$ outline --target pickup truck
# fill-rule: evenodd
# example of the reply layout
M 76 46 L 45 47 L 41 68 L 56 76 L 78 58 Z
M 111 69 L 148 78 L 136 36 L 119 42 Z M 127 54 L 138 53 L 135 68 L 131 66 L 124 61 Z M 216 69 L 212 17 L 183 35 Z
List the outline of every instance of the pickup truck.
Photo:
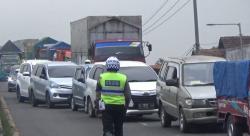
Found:
M 224 128 L 226 128 L 228 136 L 242 136 L 245 131 L 249 133 L 250 127 L 250 108 L 249 104 L 250 100 L 249 94 L 250 81 L 249 83 L 250 71 L 250 61 L 229 61 L 225 62 L 216 62 L 214 66 L 214 82 L 216 91 L 218 108 L 218 121 L 222 121 L 224 124 Z

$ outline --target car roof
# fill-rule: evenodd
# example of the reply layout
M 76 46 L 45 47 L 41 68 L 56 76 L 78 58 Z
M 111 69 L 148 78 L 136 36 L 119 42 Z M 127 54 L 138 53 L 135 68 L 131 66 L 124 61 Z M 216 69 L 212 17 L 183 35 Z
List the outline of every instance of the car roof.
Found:
M 74 63 L 69 61 L 70 62 L 58 61 L 51 61 L 45 64 L 48 66 L 78 66 Z
M 50 62 L 49 60 L 38 60 L 34 59 L 36 60 L 25 60 L 24 63 L 25 63 L 28 64 L 26 63 L 33 65 L 45 63 Z
M 178 57 L 170 57 L 164 60 L 167 61 L 180 63 L 184 64 L 182 63 L 199 63 L 212 62 L 223 61 L 227 61 L 223 58 L 211 56 L 195 55 L 194 56 Z
M 120 67 L 135 67 L 138 66 L 136 67 L 143 66 L 149 66 L 147 64 L 139 61 L 120 61 Z M 105 62 L 97 62 L 93 64 L 95 64 L 95 65 L 99 64 L 104 65 L 107 63 Z

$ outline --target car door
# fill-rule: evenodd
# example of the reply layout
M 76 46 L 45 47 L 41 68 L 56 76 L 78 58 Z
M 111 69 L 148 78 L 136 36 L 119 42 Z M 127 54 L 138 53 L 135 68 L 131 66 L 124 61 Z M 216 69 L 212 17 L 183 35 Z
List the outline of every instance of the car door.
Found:
M 79 94 L 80 90 L 80 84 L 78 80 L 80 76 L 81 70 L 81 68 L 77 68 L 75 74 L 75 75 L 73 79 L 72 93 L 74 98 L 75 98 L 75 102 L 78 103 L 79 103 L 80 98 Z
M 39 95 L 40 97 L 39 91 L 40 81 L 40 77 L 42 70 L 42 66 L 41 65 L 37 65 L 37 69 L 35 75 L 32 80 L 33 84 L 34 94 L 36 98 L 40 99 L 40 98 Z
M 22 95 L 27 97 L 28 95 L 28 93 L 26 92 L 28 92 L 26 88 L 27 88 L 26 82 L 27 78 L 28 77 L 23 74 L 27 72 L 27 65 L 26 63 L 23 67 L 22 77 L 21 82 L 21 86 L 20 90 L 21 88 L 21 93 Z
M 48 85 L 49 85 L 48 77 L 47 68 L 47 67 L 43 65 L 42 67 L 42 71 L 40 77 L 39 87 L 38 91 L 39 89 L 39 94 L 41 99 L 44 100 L 46 99 L 46 93 L 47 89 L 46 91 Z
M 20 72 L 19 72 L 17 77 L 18 79 L 18 83 L 20 92 L 23 97 L 23 89 L 22 84 L 23 86 L 23 79 L 24 81 L 23 77 L 24 67 L 25 69 L 24 65 L 25 66 L 23 63 L 20 67 Z
M 178 115 L 178 105 L 177 101 L 178 101 L 177 95 L 178 93 L 179 87 L 175 86 L 167 86 L 167 97 L 169 104 L 169 110 L 168 110 L 170 114 L 175 116 Z M 175 63 L 170 63 L 168 64 L 166 80 L 178 80 L 179 78 L 179 65 Z
M 23 90 L 25 94 L 25 96 L 28 96 L 28 88 L 30 83 L 31 69 L 30 65 L 26 64 L 28 65 L 25 65 L 25 70 L 23 71 L 27 73 L 28 71 L 29 75 L 25 76 L 23 76 L 24 79 L 22 85 L 23 83 L 23 89 L 25 90 Z
M 85 68 L 82 68 L 80 71 L 78 79 L 79 84 L 78 88 L 79 86 L 78 96 L 79 94 L 79 103 L 80 105 L 84 105 L 84 98 L 86 90 L 86 81 L 85 72 Z
M 162 103 L 165 109 L 166 107 L 167 109 L 167 96 L 166 89 L 167 91 L 166 86 L 165 80 L 167 69 L 167 62 L 165 62 L 162 66 L 161 70 L 160 70 L 159 74 L 158 78 L 159 77 L 157 81 L 157 90 L 156 88 L 157 93 L 157 97 Z

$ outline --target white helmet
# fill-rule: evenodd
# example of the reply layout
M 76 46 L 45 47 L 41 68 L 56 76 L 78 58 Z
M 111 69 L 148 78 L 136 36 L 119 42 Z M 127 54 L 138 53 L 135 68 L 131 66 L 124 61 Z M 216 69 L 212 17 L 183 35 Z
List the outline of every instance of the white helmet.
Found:
M 120 68 L 120 63 L 118 59 L 116 57 L 112 56 L 110 57 L 106 60 L 106 67 L 108 71 L 118 71 Z

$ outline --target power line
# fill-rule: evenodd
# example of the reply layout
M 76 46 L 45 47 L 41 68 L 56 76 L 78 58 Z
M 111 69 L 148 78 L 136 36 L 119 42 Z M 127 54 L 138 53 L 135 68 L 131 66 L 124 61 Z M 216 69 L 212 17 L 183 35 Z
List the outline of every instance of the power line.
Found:
M 155 21 L 152 23 L 154 24 L 152 24 L 144 30 L 142 31 L 144 32 L 151 28 L 156 24 L 164 17 L 180 2 L 180 0 L 177 0 L 170 8 L 169 10 L 168 10 L 161 16 Z
M 166 0 L 154 14 L 148 19 L 147 19 L 143 25 L 144 26 L 154 18 L 161 10 L 165 7 L 169 0 Z
M 144 35 L 146 35 L 150 33 L 162 25 L 169 20 L 174 16 L 188 4 L 191 0 L 189 0 L 185 3 L 178 9 L 170 16 L 163 21 L 159 24 L 151 29 L 147 32 L 144 33 Z

